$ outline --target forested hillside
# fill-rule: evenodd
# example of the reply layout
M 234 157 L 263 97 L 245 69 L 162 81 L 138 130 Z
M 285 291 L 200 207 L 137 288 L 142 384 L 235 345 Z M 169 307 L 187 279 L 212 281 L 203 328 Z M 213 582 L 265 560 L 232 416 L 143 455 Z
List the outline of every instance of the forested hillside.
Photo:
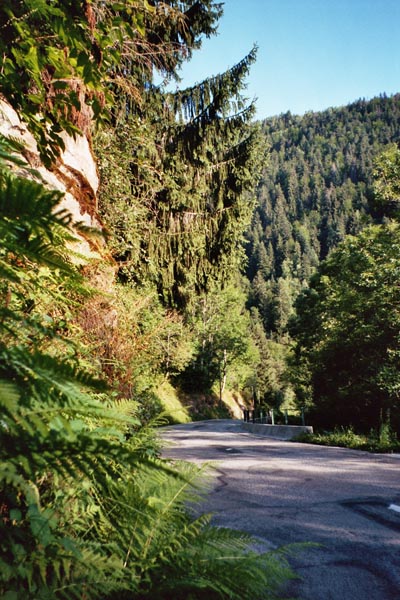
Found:
M 268 159 L 258 191 L 258 201 L 251 228 L 247 235 L 248 277 L 251 282 L 251 305 L 257 307 L 268 335 L 274 337 L 283 335 L 292 310 L 293 301 L 316 267 L 347 234 L 357 234 L 369 223 L 381 221 L 383 216 L 382 208 L 374 204 L 373 181 L 374 161 L 387 146 L 400 140 L 400 95 L 390 97 L 382 96 L 369 101 L 360 100 L 345 107 L 335 108 L 319 113 L 308 113 L 303 116 L 296 116 L 289 113 L 263 121 L 262 128 L 265 142 L 269 149 Z

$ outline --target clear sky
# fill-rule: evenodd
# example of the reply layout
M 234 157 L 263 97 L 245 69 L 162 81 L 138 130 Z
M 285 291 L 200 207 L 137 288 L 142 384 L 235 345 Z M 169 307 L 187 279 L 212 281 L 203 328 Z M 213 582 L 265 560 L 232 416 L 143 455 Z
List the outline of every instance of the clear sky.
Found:
M 256 43 L 259 47 L 257 63 L 252 66 L 246 94 L 250 99 L 257 98 L 257 117 L 261 119 L 290 110 L 293 114 L 302 114 L 308 110 L 319 111 L 329 107 L 345 105 L 360 98 L 371 98 L 384 92 L 388 95 L 400 92 L 400 0 L 224 0 L 224 15 L 220 21 L 217 36 L 203 41 L 202 49 L 194 53 L 192 61 L 186 64 L 181 73 L 183 81 L 180 87 L 187 86 L 224 71 L 242 59 Z

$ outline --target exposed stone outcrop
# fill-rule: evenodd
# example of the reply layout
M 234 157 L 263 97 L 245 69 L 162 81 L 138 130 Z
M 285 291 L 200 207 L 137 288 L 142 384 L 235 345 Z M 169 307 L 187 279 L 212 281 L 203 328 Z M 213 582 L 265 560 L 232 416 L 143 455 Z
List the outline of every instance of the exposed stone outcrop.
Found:
M 35 139 L 21 120 L 15 110 L 6 102 L 0 98 L 0 133 L 7 137 L 15 138 L 24 145 L 23 155 L 31 170 L 15 167 L 21 175 L 34 178 L 33 170 L 38 173 L 37 178 L 50 188 L 60 191 L 64 194 L 59 207 L 65 209 L 72 215 L 74 223 L 78 223 L 102 233 L 102 225 L 97 215 L 97 196 L 99 181 L 95 159 L 88 138 L 82 135 L 75 138 L 61 134 L 66 148 L 50 171 L 42 163 Z M 114 351 L 113 338 L 118 325 L 118 313 L 115 303 L 115 283 L 116 265 L 110 256 L 105 242 L 102 236 L 87 235 L 79 228 L 75 228 L 76 240 L 71 245 L 73 260 L 81 266 L 81 272 L 92 289 L 98 290 L 82 305 L 78 319 L 83 330 L 90 331 L 90 335 L 99 341 L 104 353 Z
M 85 226 L 101 230 L 101 223 L 97 216 L 97 195 L 99 180 L 95 161 L 88 138 L 84 136 L 76 136 L 76 139 L 61 133 L 66 148 L 51 171 L 41 162 L 35 139 L 10 104 L 0 98 L 0 133 L 7 137 L 12 137 L 23 143 L 25 149 L 23 153 L 29 165 L 38 171 L 41 177 L 48 187 L 63 192 L 64 196 L 60 206 L 68 210 L 76 223 L 81 223 Z M 88 256 L 96 255 L 100 249 L 99 242 L 79 234 L 79 242 L 74 249 L 81 254 Z

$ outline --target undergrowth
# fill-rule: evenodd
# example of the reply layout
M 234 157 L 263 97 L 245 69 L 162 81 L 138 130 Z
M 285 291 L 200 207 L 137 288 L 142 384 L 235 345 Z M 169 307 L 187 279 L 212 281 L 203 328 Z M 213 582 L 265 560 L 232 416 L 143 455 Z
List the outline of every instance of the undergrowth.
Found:
M 379 453 L 385 453 L 400 452 L 400 442 L 397 438 L 397 434 L 393 433 L 388 425 L 382 425 L 379 431 L 372 430 L 368 435 L 364 434 L 356 433 L 352 427 L 344 427 L 336 428 L 331 432 L 322 432 L 310 434 L 304 433 L 297 437 L 295 441 L 328 446 L 334 446 Z

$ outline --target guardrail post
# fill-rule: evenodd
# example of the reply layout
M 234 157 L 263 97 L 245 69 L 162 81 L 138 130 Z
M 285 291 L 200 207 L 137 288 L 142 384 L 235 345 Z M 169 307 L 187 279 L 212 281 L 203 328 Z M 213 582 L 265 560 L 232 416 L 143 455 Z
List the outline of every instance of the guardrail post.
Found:
M 270 412 L 271 419 L 271 423 L 272 425 L 276 424 L 274 422 L 274 409 L 271 409 Z

